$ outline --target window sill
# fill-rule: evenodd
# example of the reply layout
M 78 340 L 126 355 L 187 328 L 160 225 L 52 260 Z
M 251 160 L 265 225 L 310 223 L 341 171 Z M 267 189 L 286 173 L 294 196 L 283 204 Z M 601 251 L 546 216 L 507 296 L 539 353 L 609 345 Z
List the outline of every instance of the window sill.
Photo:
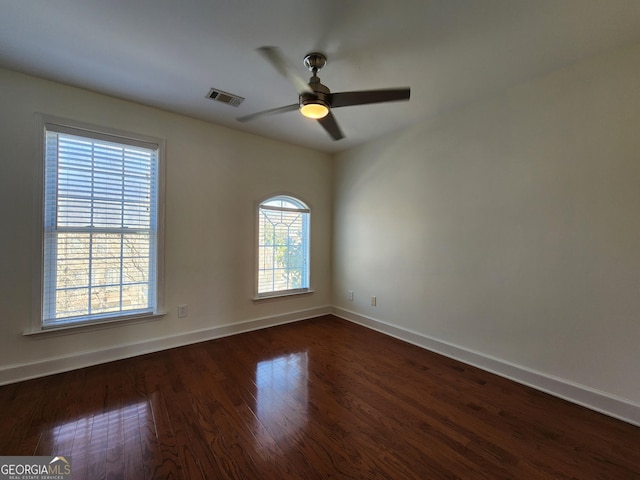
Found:
M 109 319 L 80 322 L 73 324 L 62 325 L 56 326 L 37 328 L 26 331 L 21 334 L 24 336 L 33 336 L 48 335 L 52 336 L 59 335 L 64 335 L 87 332 L 120 326 L 135 324 L 157 320 L 166 315 L 166 312 L 127 316 Z
M 258 302 L 273 299 L 280 299 L 293 296 L 304 295 L 314 293 L 314 290 L 310 289 L 301 289 L 297 290 L 293 290 L 263 294 L 254 297 L 251 299 L 255 302 Z

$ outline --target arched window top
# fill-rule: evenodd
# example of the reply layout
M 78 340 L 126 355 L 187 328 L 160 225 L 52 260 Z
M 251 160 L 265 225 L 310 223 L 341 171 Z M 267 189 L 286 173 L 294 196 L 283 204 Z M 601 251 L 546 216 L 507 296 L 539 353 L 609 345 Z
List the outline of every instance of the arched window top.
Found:
M 269 207 L 274 209 L 283 210 L 292 210 L 304 212 L 309 212 L 309 207 L 305 203 L 298 199 L 294 197 L 286 195 L 280 195 L 271 197 L 263 201 L 260 205 L 260 207 Z

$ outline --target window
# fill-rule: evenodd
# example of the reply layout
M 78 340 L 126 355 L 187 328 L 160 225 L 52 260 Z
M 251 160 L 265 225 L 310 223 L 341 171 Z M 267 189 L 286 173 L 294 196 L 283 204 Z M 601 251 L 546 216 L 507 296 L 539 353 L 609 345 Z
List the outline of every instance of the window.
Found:
M 159 207 L 160 173 L 160 142 L 127 135 L 123 136 L 82 127 L 70 122 L 57 123 L 44 121 L 43 269 L 42 276 L 42 327 L 64 326 L 84 322 L 134 317 L 158 313 L 160 278 L 159 255 L 161 235 Z
M 289 196 L 275 196 L 260 203 L 258 211 L 259 220 L 258 245 L 258 274 L 257 287 L 258 297 L 264 297 L 294 293 L 301 293 L 309 291 L 309 208 L 304 203 L 297 199 Z

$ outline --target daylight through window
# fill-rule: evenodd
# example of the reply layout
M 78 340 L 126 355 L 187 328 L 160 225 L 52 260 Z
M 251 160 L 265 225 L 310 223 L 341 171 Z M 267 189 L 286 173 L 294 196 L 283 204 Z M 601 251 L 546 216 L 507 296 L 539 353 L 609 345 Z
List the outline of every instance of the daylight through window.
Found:
M 258 296 L 268 296 L 277 294 L 301 292 L 309 290 L 309 207 L 299 200 L 288 196 L 278 196 L 267 199 L 259 205 L 258 264 Z
M 159 145 L 150 143 L 48 123 L 45 127 L 44 223 L 44 255 L 42 325 L 49 326 L 135 315 L 155 313 L 157 308 L 158 196 L 158 177 Z

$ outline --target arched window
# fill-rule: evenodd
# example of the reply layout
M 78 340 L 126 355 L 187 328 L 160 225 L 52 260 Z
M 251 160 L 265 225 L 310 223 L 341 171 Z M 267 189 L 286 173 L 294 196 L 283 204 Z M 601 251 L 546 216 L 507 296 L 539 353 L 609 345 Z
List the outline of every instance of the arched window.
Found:
M 309 290 L 309 231 L 310 211 L 307 205 L 294 197 L 283 195 L 278 195 L 267 199 L 260 203 L 258 210 L 258 266 L 257 293 L 258 297 L 304 292 Z

